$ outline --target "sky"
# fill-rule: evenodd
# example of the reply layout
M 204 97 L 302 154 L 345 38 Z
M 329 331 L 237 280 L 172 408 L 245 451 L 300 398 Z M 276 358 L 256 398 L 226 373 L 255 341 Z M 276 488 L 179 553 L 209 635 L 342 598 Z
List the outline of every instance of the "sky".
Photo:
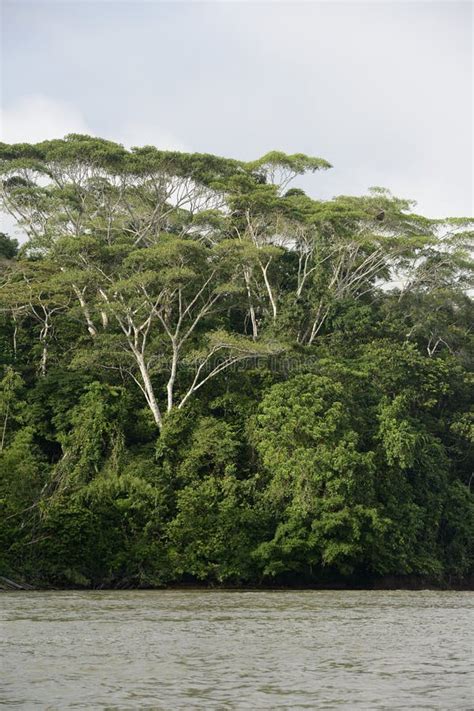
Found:
M 416 211 L 431 217 L 473 215 L 473 5 L 469 2 L 404 1 L 248 2 L 170 2 L 131 0 L 1 0 L 0 135 L 4 142 L 37 141 L 74 132 L 96 135 L 130 145 L 154 144 L 160 148 L 212 153 L 245 160 L 255 159 L 270 150 L 305 153 L 329 160 L 333 169 L 300 179 L 300 185 L 318 200 L 342 194 L 363 194 L 371 186 L 384 186 L 398 196 L 417 201 Z

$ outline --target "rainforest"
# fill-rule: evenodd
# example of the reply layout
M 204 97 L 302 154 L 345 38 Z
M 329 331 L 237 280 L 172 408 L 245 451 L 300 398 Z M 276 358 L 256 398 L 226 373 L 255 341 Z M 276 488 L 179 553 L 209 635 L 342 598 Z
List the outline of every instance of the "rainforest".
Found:
M 473 573 L 474 506 L 472 498 L 474 418 L 472 412 L 472 218 L 429 219 L 416 213 L 414 204 L 377 186 L 361 197 L 311 198 L 300 186 L 308 173 L 317 173 L 322 185 L 329 163 L 321 158 L 273 151 L 249 163 L 210 155 L 161 151 L 151 146 L 129 149 L 103 139 L 75 134 L 35 144 L 0 144 L 0 209 L 14 218 L 24 238 L 0 234 L 0 577 L 36 587 L 133 588 L 192 584 L 238 586 L 376 584 L 391 577 L 444 586 L 468 585 Z

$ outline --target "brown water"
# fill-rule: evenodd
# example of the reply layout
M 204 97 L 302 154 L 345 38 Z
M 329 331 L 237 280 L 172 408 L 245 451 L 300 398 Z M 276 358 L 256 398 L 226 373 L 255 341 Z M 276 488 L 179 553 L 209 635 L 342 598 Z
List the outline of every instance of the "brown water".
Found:
M 142 591 L 138 592 L 60 592 L 4 593 L 0 595 L 0 707 L 11 709 L 224 709 L 474 709 L 471 669 L 472 613 L 473 593 L 461 592 L 291 591 L 285 592 Z

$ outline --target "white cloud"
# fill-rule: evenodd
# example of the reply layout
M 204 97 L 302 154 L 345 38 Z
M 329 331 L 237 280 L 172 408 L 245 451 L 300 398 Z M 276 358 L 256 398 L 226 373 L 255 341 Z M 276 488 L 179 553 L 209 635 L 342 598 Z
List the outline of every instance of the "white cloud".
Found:
M 162 149 L 196 150 L 250 160 L 272 149 L 320 155 L 333 163 L 334 169 L 304 181 L 310 194 L 324 199 L 335 194 L 364 192 L 370 184 L 384 185 L 397 194 L 418 200 L 420 212 L 431 216 L 472 212 L 472 4 L 464 2 L 375 0 L 256 2 L 60 2 L 19 0 L 5 3 L 2 65 L 2 95 L 7 108 L 3 140 L 35 140 L 81 130 L 129 145 L 153 144 Z
M 169 132 L 152 123 L 142 122 L 130 122 L 108 134 L 106 137 L 119 142 L 127 147 L 149 145 L 153 145 L 161 150 L 182 151 L 184 152 L 192 150 L 187 146 L 178 138 Z
M 7 143 L 28 142 L 33 143 L 48 139 L 63 137 L 70 133 L 79 133 L 91 135 L 98 135 L 88 124 L 81 112 L 72 104 L 39 94 L 22 97 L 12 104 L 0 110 L 0 139 Z M 174 150 L 185 151 L 190 149 L 179 138 L 150 121 L 130 120 L 123 123 L 118 122 L 107 133 L 106 138 L 121 143 L 127 147 L 149 144 L 154 145 L 163 150 Z
M 20 98 L 14 103 L 0 111 L 0 134 L 1 140 L 7 143 L 27 142 L 34 143 L 42 140 L 62 137 L 69 133 L 90 133 L 90 129 L 81 113 L 73 106 L 63 101 L 59 101 L 40 95 L 33 95 Z
M 7 143 L 29 142 L 33 143 L 48 139 L 65 137 L 68 133 L 95 134 L 80 111 L 71 104 L 42 95 L 37 94 L 23 97 L 0 111 L 0 140 Z M 116 125 L 105 137 L 123 144 L 127 147 L 149 144 L 154 145 L 163 150 L 174 150 L 185 151 L 190 149 L 171 133 L 150 122 L 140 121 L 128 121 L 121 125 Z M 24 241 L 24 235 L 11 216 L 0 212 L 0 231 L 5 232 Z
M 0 231 L 18 239 L 22 243 L 25 239 L 25 235 L 17 225 L 13 217 L 6 213 L 0 212 Z
M 56 100 L 40 95 L 29 95 L 21 98 L 12 104 L 0 110 L 0 138 L 3 142 L 10 143 L 28 142 L 33 143 L 52 138 L 58 138 L 70 133 L 90 133 L 90 130 L 84 118 L 79 111 L 66 102 Z M 0 231 L 5 232 L 24 241 L 24 235 L 11 216 L 0 212 Z

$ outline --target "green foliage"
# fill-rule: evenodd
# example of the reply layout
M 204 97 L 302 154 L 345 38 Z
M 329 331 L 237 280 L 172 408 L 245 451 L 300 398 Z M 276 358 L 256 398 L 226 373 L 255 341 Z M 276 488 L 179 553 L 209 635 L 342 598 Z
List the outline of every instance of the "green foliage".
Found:
M 7 234 L 0 232 L 0 259 L 5 259 L 10 260 L 16 257 L 18 250 L 18 240 L 10 237 Z
M 208 476 L 180 490 L 177 496 L 177 511 L 167 530 L 170 560 L 176 577 L 192 576 L 198 580 L 207 580 L 211 582 L 239 582 L 251 580 L 254 574 L 251 556 L 256 540 L 256 532 L 259 528 L 256 512 L 252 505 L 250 482 L 241 482 L 229 473 L 219 477 Z
M 127 148 L 103 139 L 73 134 L 37 144 L 0 145 L 0 207 L 15 215 L 28 240 L 19 251 L 16 241 L 0 233 L 0 574 L 41 585 L 99 587 L 157 586 L 195 582 L 236 585 L 366 582 L 385 576 L 416 575 L 446 585 L 470 581 L 474 550 L 472 364 L 472 219 L 430 220 L 413 212 L 413 203 L 376 187 L 366 195 L 314 200 L 292 182 L 305 173 L 330 168 L 325 159 L 273 151 L 250 163 L 209 155 L 162 151 L 152 146 Z
M 163 505 L 161 491 L 140 477 L 125 473 L 119 475 L 104 472 L 94 480 L 69 497 L 56 498 L 45 512 L 42 525 L 45 537 L 41 544 L 40 553 L 48 562 L 50 568 L 49 575 L 61 584 L 88 585 L 134 585 L 161 584 L 167 580 L 169 572 L 164 546 L 160 538 L 160 528 Z
M 0 452 L 4 450 L 19 424 L 24 423 L 26 405 L 25 401 L 20 397 L 24 386 L 21 376 L 10 367 L 8 367 L 3 378 L 0 382 Z
M 262 553 L 266 559 L 270 549 L 272 562 L 265 570 L 272 573 L 287 570 L 304 570 L 308 563 L 332 566 L 342 573 L 350 573 L 370 555 L 373 540 L 384 527 L 384 520 L 377 507 L 374 494 L 374 452 L 360 450 L 356 418 L 350 417 L 355 405 L 344 385 L 325 376 L 303 375 L 272 388 L 262 402 L 255 426 L 255 443 L 269 476 L 267 494 L 269 506 L 277 511 L 282 523 L 278 524 L 273 542 L 263 545 Z M 274 564 L 281 554 L 281 559 L 275 570 Z
M 123 421 L 124 399 L 121 395 L 120 389 L 94 382 L 88 388 L 71 414 L 71 429 L 59 439 L 65 456 L 55 466 L 55 475 L 61 489 L 72 486 L 74 488 L 88 483 L 101 471 L 105 462 L 115 471 L 119 469 L 123 446 Z

